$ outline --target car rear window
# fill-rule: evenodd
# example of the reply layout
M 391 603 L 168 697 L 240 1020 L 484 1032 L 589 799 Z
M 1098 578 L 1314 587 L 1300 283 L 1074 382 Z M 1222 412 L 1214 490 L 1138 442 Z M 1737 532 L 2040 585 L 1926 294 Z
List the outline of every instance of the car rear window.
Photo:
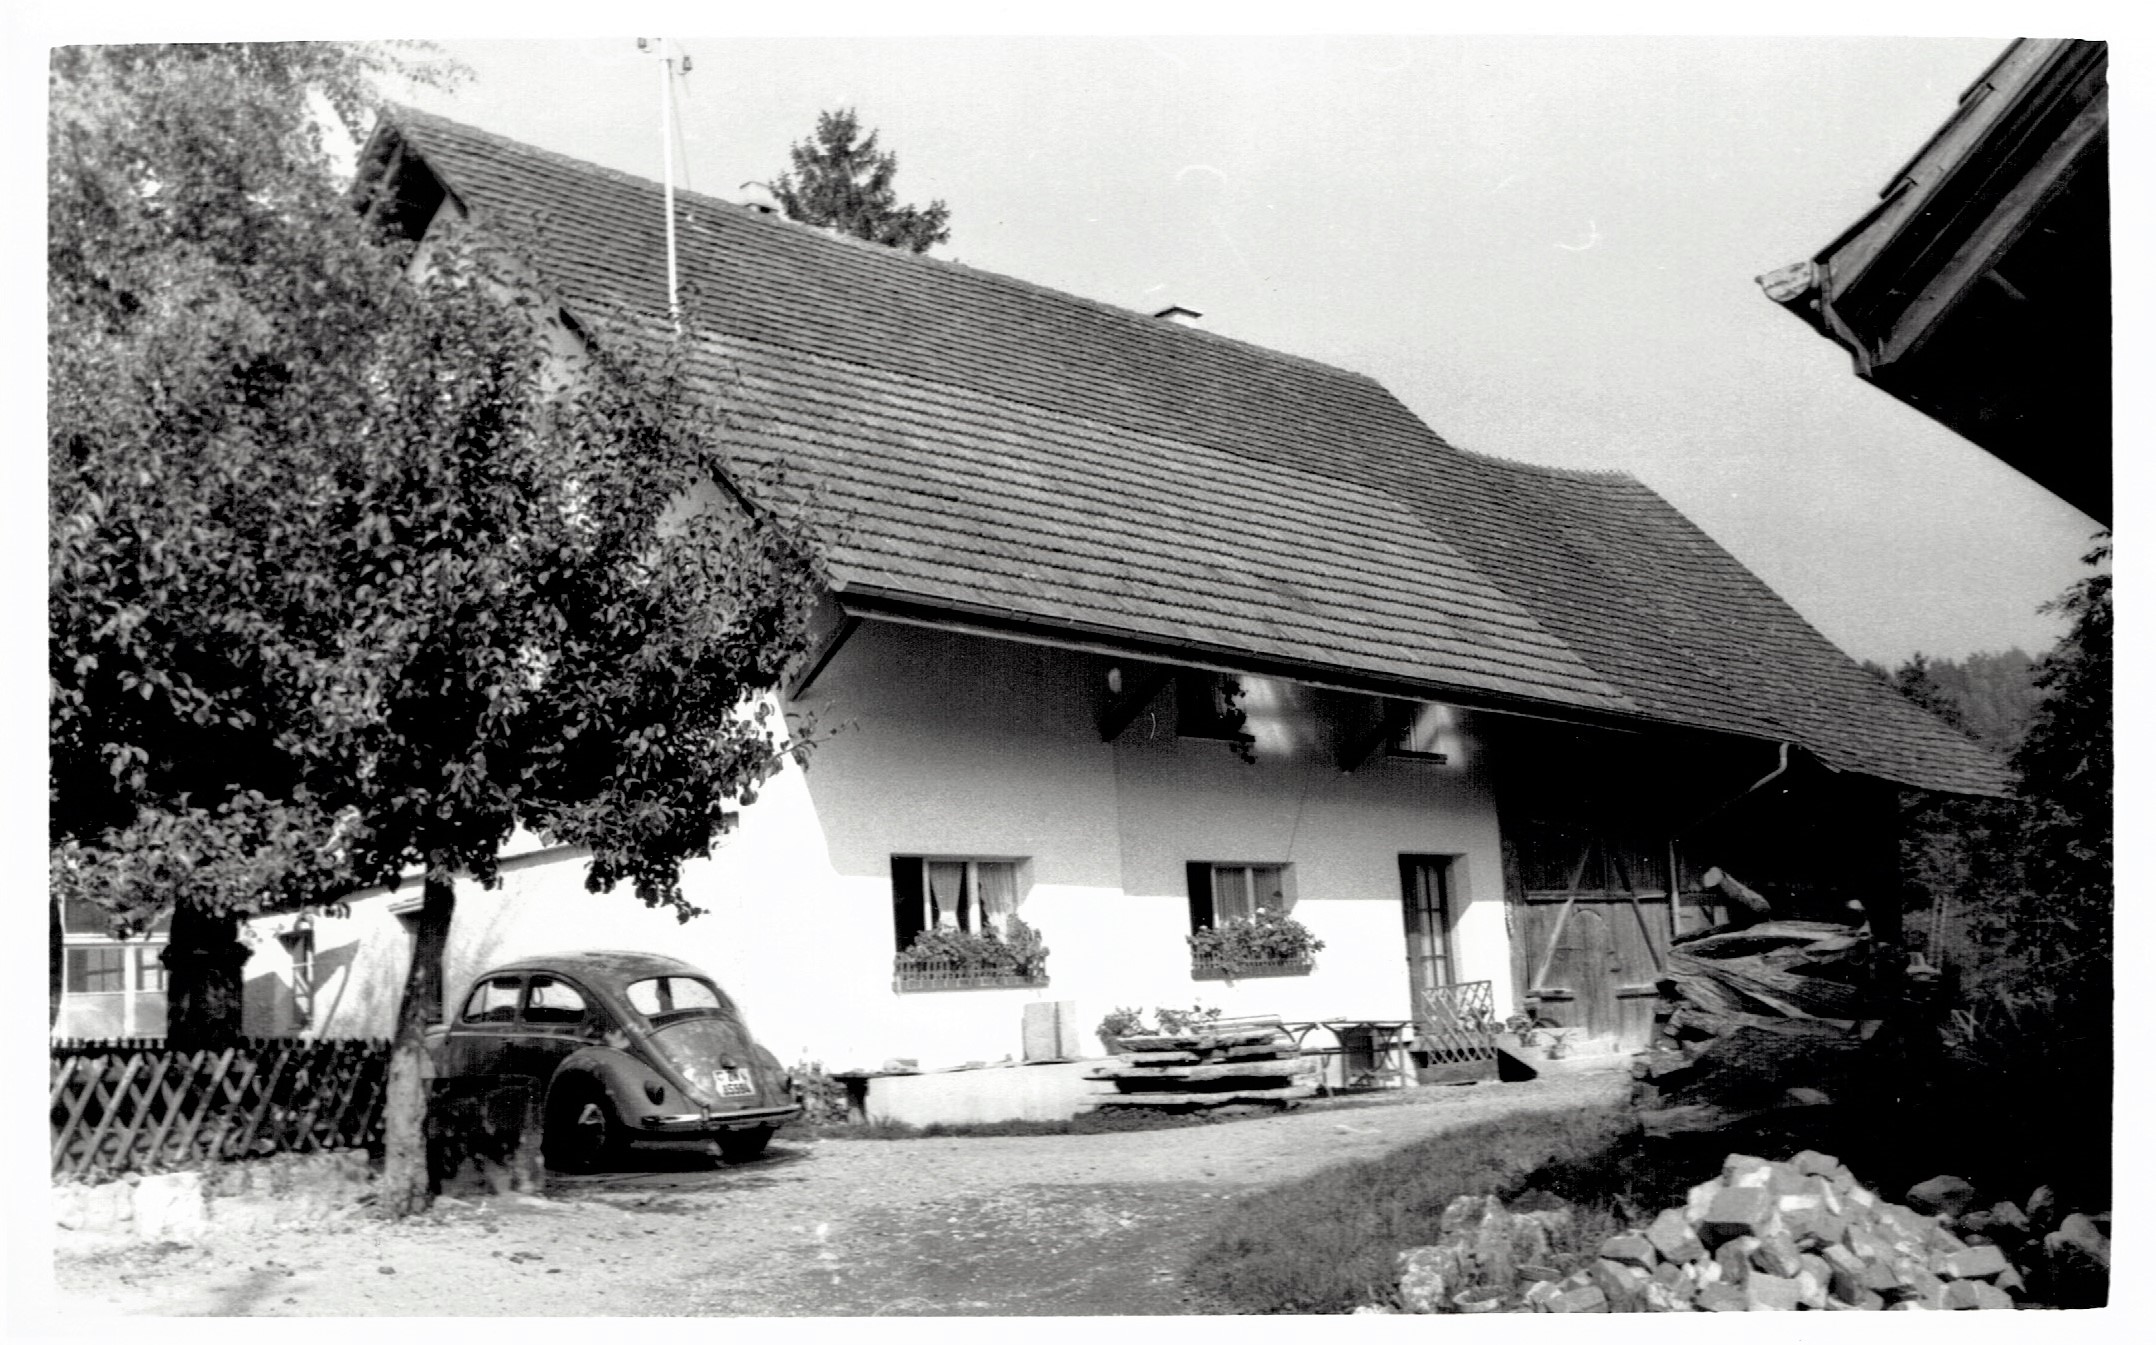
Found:
M 723 994 L 709 982 L 698 978 L 682 976 L 663 976 L 634 981 L 626 987 L 625 994 L 631 1006 L 646 1017 L 654 1019 L 669 1015 L 699 1011 L 732 1016 L 733 1007 Z
M 475 986 L 467 1000 L 461 1015 L 461 1021 L 468 1023 L 512 1022 L 515 1018 L 522 981 L 522 976 L 502 976 L 485 979 Z

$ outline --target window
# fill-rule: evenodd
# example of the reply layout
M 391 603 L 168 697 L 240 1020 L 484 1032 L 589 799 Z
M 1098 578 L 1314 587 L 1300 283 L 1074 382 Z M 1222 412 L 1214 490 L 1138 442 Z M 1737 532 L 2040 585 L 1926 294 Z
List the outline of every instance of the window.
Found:
M 536 974 L 530 982 L 524 1017 L 524 1022 L 537 1024 L 575 1025 L 585 1021 L 587 1014 L 586 1001 L 573 986 L 555 977 Z
M 731 1007 L 715 987 L 700 979 L 676 976 L 651 978 L 634 982 L 626 987 L 626 997 L 633 1008 L 650 1019 L 666 1014 L 696 1010 L 705 1010 L 730 1013 Z
M 163 992 L 166 988 L 166 968 L 162 959 L 164 945 L 140 945 L 135 950 L 136 974 L 136 989 L 146 992 Z
M 935 928 L 1004 935 L 1021 902 L 1021 861 L 1005 859 L 971 859 L 898 856 L 892 860 L 896 948 L 904 952 L 923 930 Z
M 75 993 L 122 993 L 126 990 L 127 956 L 130 950 L 121 945 L 67 948 L 66 990 Z
M 1260 908 L 1284 914 L 1293 906 L 1289 865 L 1193 862 L 1186 866 L 1192 931 L 1231 921 L 1253 919 Z
M 464 1023 L 505 1023 L 514 1021 L 522 982 L 519 976 L 489 978 L 476 985 L 468 998 L 461 1016 Z

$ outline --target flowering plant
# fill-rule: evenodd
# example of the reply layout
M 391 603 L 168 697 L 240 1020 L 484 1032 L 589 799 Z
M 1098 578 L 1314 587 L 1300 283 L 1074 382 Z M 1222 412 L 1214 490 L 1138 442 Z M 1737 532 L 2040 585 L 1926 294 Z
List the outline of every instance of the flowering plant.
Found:
M 1045 964 L 1049 951 L 1039 933 L 1014 914 L 1009 918 L 1007 932 L 999 935 L 993 927 L 977 932 L 945 927 L 924 928 L 897 958 L 901 970 L 948 963 L 954 970 L 973 975 L 1013 975 L 1035 978 L 1045 975 Z
M 1195 963 L 1228 967 L 1305 962 L 1326 946 L 1296 919 L 1269 908 L 1261 907 L 1251 920 L 1231 919 L 1194 932 L 1186 937 Z

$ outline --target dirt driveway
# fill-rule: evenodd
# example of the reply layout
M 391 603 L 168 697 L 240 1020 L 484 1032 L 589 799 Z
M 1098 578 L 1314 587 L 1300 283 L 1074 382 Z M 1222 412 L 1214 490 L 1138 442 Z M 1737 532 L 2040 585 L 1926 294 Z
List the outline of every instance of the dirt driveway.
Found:
M 1452 1127 L 1519 1112 L 1580 1107 L 1620 1098 L 1628 1077 L 1611 1067 L 1570 1072 L 1527 1083 L 1416 1090 L 1375 1102 L 1320 1104 L 1277 1117 L 1176 1129 L 1045 1137 L 778 1141 L 764 1160 L 732 1168 L 657 1155 L 633 1172 L 555 1181 L 546 1200 L 512 1197 L 443 1201 L 431 1215 L 395 1227 L 362 1216 L 299 1229 L 222 1234 L 203 1247 L 142 1246 L 91 1253 L 61 1247 L 56 1259 L 58 1307 L 68 1321 L 98 1315 L 1033 1315 L 1164 1314 L 1203 1310 L 1183 1297 L 1176 1283 L 1189 1249 L 1240 1190 L 1294 1179 L 1330 1163 L 1371 1155 Z

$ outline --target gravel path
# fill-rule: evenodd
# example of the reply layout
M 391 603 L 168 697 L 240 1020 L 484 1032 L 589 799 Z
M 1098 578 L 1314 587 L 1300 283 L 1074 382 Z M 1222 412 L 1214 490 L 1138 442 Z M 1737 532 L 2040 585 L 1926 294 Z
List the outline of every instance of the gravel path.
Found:
M 716 1169 L 703 1159 L 653 1156 L 637 1171 L 554 1181 L 549 1196 L 445 1200 L 427 1217 L 392 1226 L 360 1215 L 301 1229 L 222 1234 L 203 1247 L 135 1246 L 119 1252 L 60 1249 L 54 1264 L 64 1319 L 116 1315 L 1068 1315 L 1191 1312 L 1177 1284 L 1188 1250 L 1240 1190 L 1292 1180 L 1331 1163 L 1365 1157 L 1449 1128 L 1519 1112 L 1588 1106 L 1621 1098 L 1628 1080 L 1622 1068 L 1586 1068 L 1519 1084 L 1420 1089 L 1375 1101 L 1320 1103 L 1276 1117 L 1175 1129 L 1048 1137 L 777 1141 L 763 1161 Z

